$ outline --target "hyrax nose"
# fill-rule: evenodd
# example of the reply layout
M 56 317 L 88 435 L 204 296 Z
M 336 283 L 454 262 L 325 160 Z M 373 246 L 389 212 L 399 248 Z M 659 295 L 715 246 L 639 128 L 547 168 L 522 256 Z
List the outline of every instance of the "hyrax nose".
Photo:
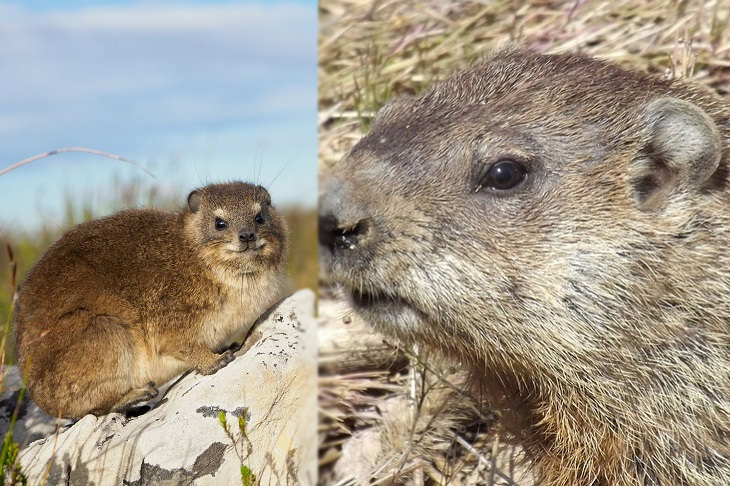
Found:
M 370 222 L 366 219 L 359 220 L 353 224 L 342 224 L 333 213 L 327 213 L 319 216 L 319 226 L 318 230 L 320 243 L 334 251 L 338 249 L 345 249 L 354 250 L 370 230 Z
M 251 242 L 256 240 L 256 233 L 254 232 L 244 230 L 239 233 L 239 240 L 244 243 Z

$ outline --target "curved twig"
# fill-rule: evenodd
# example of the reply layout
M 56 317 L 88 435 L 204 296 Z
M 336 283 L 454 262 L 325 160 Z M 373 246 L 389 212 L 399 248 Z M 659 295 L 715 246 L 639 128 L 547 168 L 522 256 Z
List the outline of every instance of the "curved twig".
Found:
M 133 165 L 146 173 L 151 177 L 156 179 L 155 175 L 150 171 L 134 161 L 118 155 L 98 150 L 84 147 L 65 147 L 38 154 L 11 165 L 3 169 L 0 169 L 0 176 L 22 166 L 40 159 L 61 153 L 74 152 L 79 152 L 97 155 L 124 162 Z

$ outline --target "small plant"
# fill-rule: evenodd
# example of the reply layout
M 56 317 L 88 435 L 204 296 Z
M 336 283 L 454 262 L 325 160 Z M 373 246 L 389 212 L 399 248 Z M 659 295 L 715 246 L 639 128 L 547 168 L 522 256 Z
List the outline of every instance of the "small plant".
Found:
M 21 469 L 20 465 L 17 461 L 20 448 L 19 444 L 14 440 L 12 431 L 17 417 L 17 407 L 12 417 L 8 431 L 4 436 L 2 450 L 0 453 L 0 483 L 6 485 L 6 484 L 15 485 L 27 485 L 28 481 Z M 21 404 L 24 389 L 22 387 L 18 400 L 18 404 Z
M 254 486 L 258 484 L 256 475 L 252 471 L 249 466 L 245 464 L 248 460 L 253 451 L 253 446 L 246 432 L 247 420 L 246 422 L 247 409 L 244 408 L 242 413 L 238 418 L 239 439 L 235 438 L 226 419 L 226 415 L 224 411 L 219 411 L 218 416 L 219 421 L 223 429 L 233 444 L 234 450 L 241 463 L 241 484 L 244 486 Z M 239 451 L 239 443 L 241 449 Z

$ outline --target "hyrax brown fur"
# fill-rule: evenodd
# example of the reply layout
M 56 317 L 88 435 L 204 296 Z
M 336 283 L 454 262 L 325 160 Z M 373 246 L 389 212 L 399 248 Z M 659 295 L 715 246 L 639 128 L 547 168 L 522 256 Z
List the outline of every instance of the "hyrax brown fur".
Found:
M 535 463 L 543 485 L 730 485 L 730 189 L 727 181 L 730 158 L 730 104 L 703 88 L 677 80 L 662 79 L 578 55 L 543 55 L 517 50 L 506 50 L 436 85 L 422 96 L 395 99 L 380 111 L 370 131 L 335 168 L 322 192 L 320 237 L 333 275 L 344 287 L 356 311 L 384 332 L 428 345 L 463 361 L 474 371 Z
M 228 340 L 241 333 L 280 296 L 287 250 L 287 230 L 264 188 L 240 182 L 208 185 L 189 194 L 187 207 L 175 213 L 151 209 L 126 210 L 105 218 L 80 224 L 61 237 L 38 261 L 21 287 L 14 317 L 18 362 L 33 400 L 51 415 L 75 418 L 89 413 L 98 414 L 125 410 L 156 395 L 158 386 L 185 370 L 193 369 L 202 374 L 211 374 L 233 360 L 232 350 L 225 351 Z

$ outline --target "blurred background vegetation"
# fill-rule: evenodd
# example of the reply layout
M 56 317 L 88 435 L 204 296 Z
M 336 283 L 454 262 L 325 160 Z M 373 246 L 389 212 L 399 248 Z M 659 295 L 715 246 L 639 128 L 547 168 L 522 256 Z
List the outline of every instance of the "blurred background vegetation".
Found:
M 102 217 L 122 209 L 137 207 L 155 207 L 174 211 L 184 205 L 186 194 L 182 189 L 178 192 L 161 191 L 155 181 L 141 177 L 122 180 L 116 176 L 108 186 L 99 191 L 86 193 L 81 198 L 68 196 L 64 200 L 63 216 L 57 220 L 43 215 L 32 230 L 0 226 L 0 316 L 8 317 L 13 293 L 10 263 L 7 247 L 11 247 L 17 267 L 17 283 L 21 283 L 24 277 L 48 246 L 74 225 L 96 218 Z M 288 278 L 287 293 L 302 288 L 316 289 L 317 279 L 317 254 L 316 209 L 297 206 L 280 207 L 275 205 L 285 218 L 290 230 L 290 250 L 287 272 Z M 12 341 L 6 350 L 12 361 Z M 29 211 L 29 217 L 38 217 L 37 211 Z M 2 177 L 11 178 L 11 174 Z

